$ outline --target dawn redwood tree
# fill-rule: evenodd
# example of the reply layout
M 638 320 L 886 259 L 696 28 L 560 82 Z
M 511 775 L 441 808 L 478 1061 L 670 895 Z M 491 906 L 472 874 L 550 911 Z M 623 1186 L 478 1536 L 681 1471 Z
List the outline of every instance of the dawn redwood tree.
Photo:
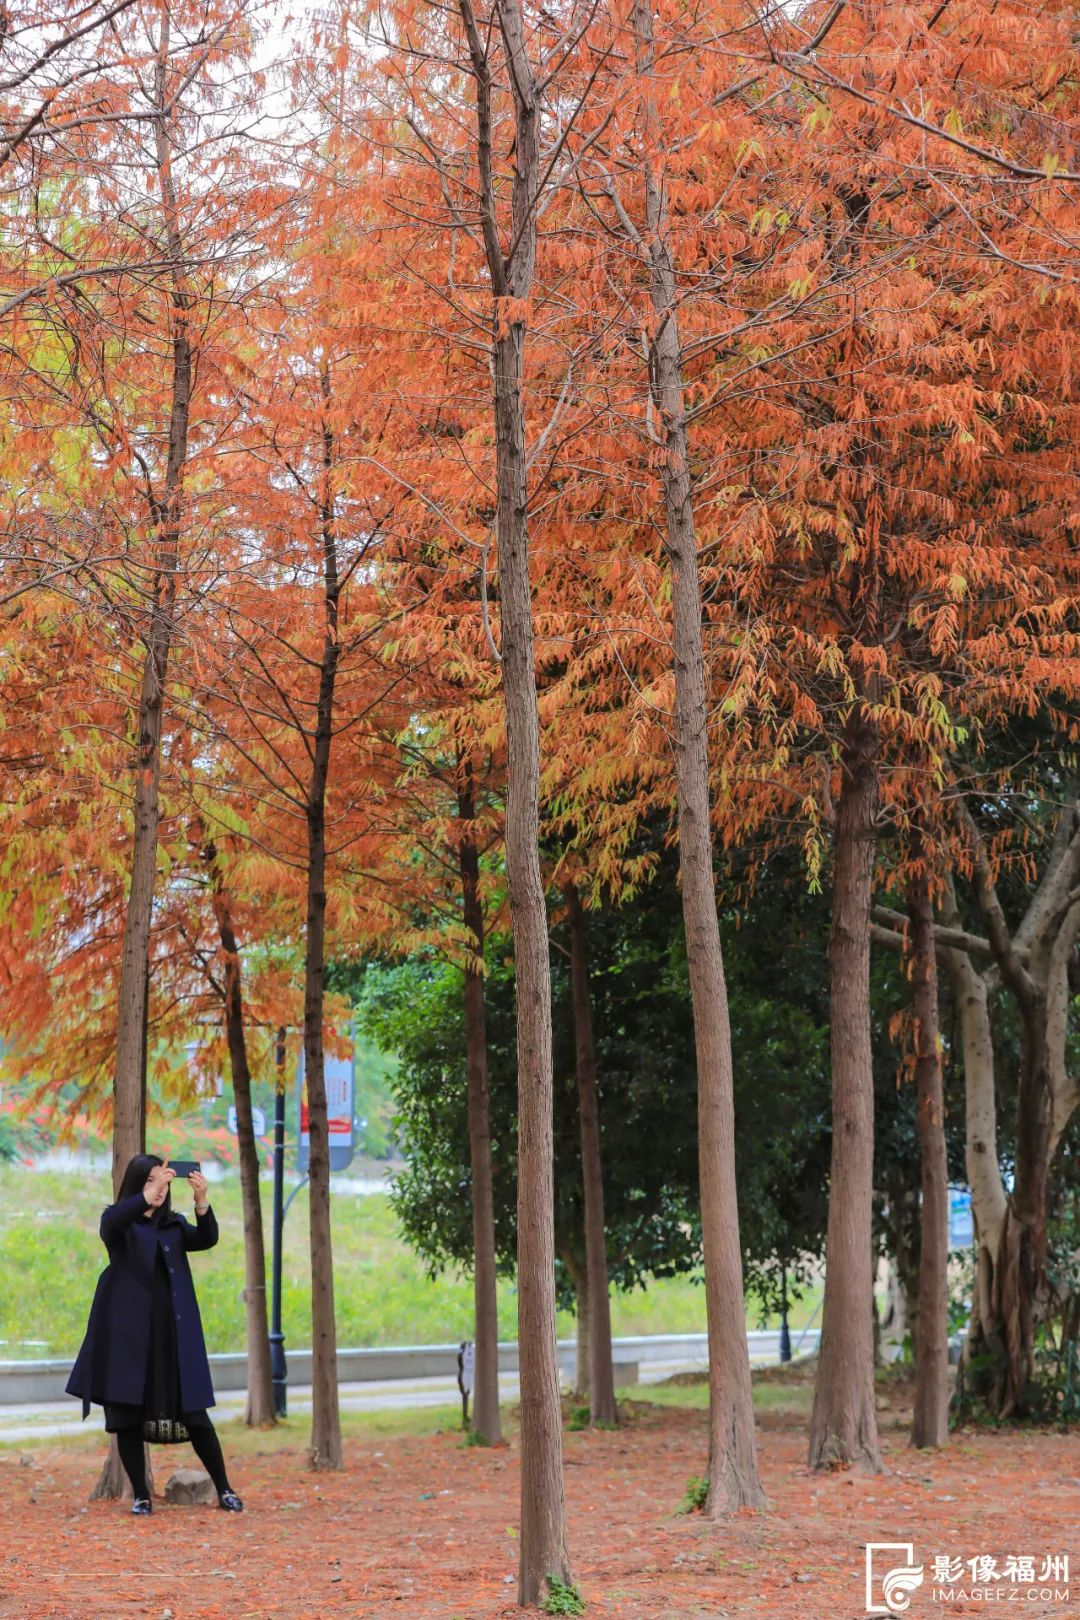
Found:
M 916 1112 L 921 1162 L 921 1194 L 918 1299 L 915 1332 L 915 1391 L 911 1443 L 922 1448 L 944 1445 L 948 1434 L 949 1375 L 948 1318 L 948 1181 L 933 898 L 925 848 L 920 868 L 907 880 L 907 899 L 912 955 Z
M 875 727 L 864 706 L 867 699 L 857 699 L 844 728 L 834 842 L 833 918 L 829 950 L 833 1098 L 831 1170 L 822 1333 L 810 1431 L 810 1465 L 823 1468 L 840 1461 L 859 1461 L 876 1470 L 879 1465 L 873 1376 L 874 1356 L 872 1315 L 873 1269 L 870 1241 L 873 1183 L 873 1070 L 870 1011 L 870 930 L 879 792 L 879 746 Z
M 489 1446 L 502 1443 L 499 1402 L 497 1273 L 486 1014 L 485 957 L 488 935 L 505 908 L 505 887 L 500 874 L 504 783 L 501 702 L 483 622 L 473 556 L 444 545 L 435 567 L 430 546 L 417 545 L 428 560 L 415 571 L 419 599 L 409 617 L 411 666 L 406 673 L 413 724 L 385 741 L 400 760 L 383 811 L 386 835 L 381 844 L 377 879 L 382 902 L 371 909 L 365 938 L 373 950 L 405 955 L 422 948 L 460 967 L 465 1028 L 475 1350 L 472 1429 Z M 455 444 L 469 414 L 468 399 L 441 401 L 432 413 L 443 431 L 431 438 Z
M 745 351 L 734 326 L 728 363 L 693 416 L 719 411 L 727 423 L 711 475 L 727 506 L 725 534 L 716 542 L 742 645 L 757 643 L 758 693 L 739 710 L 777 719 L 773 757 L 723 760 L 733 803 L 755 794 L 779 818 L 799 804 L 833 832 L 834 1156 L 822 1349 L 811 1428 L 811 1463 L 877 1462 L 869 1320 L 873 1103 L 866 977 L 876 828 L 890 815 L 912 811 L 903 743 L 938 770 L 957 742 L 954 727 L 1032 709 L 1031 673 L 1058 691 L 1071 681 L 1062 605 L 1069 597 L 1063 460 L 1074 417 L 1075 383 L 1058 365 L 1075 290 L 1075 236 L 1069 229 L 1074 82 L 1061 73 L 1068 13 L 1057 7 L 1044 19 L 992 5 L 940 9 L 898 49 L 894 15 L 887 6 L 851 7 L 824 2 L 772 20 L 767 38 L 746 37 L 745 73 L 776 132 L 768 152 L 790 151 L 790 162 L 761 166 L 759 206 L 733 256 L 737 264 L 755 236 L 768 235 L 777 252 L 802 237 L 802 267 L 781 292 L 766 263 L 752 309 L 774 309 L 769 359 Z M 1045 86 L 1037 90 L 1029 70 L 1033 52 L 1045 63 Z M 811 609 L 803 588 L 814 575 L 819 605 Z M 768 96 L 761 78 L 777 72 L 777 94 Z
M 617 1422 L 613 1369 L 609 1279 L 608 1274 L 596 1054 L 589 977 L 588 933 L 586 915 L 576 883 L 569 875 L 562 884 L 570 937 L 570 967 L 581 1146 L 585 1240 L 585 1310 L 578 1309 L 579 1378 L 583 1359 L 581 1336 L 586 1334 L 589 1408 L 591 1424 Z
M 471 0 L 458 0 L 475 88 L 475 133 L 480 214 L 490 287 L 500 646 L 507 747 L 506 859 L 516 970 L 519 1071 L 518 1268 L 521 1417 L 521 1513 L 518 1600 L 524 1606 L 540 1606 L 546 1595 L 549 1576 L 570 1583 L 562 1468 L 562 1426 L 556 1351 L 554 1268 L 551 997 L 546 905 L 539 858 L 540 746 L 529 557 L 524 368 L 526 324 L 536 267 L 542 109 L 521 0 L 507 0 L 488 20 L 479 16 Z M 506 122 L 495 117 L 497 37 L 512 102 L 512 172 L 509 228 L 500 235 L 499 199 L 492 168 L 493 142 Z
M 609 195 L 647 279 L 652 316 L 645 330 L 650 394 L 664 507 L 665 553 L 670 571 L 674 681 L 674 729 L 681 881 L 697 1055 L 700 1187 L 709 1350 L 710 1432 L 708 1510 L 714 1515 L 731 1508 L 760 1505 L 764 1500 L 757 1470 L 743 1299 L 742 1263 L 735 1181 L 733 1081 L 730 1027 L 715 894 L 705 660 L 702 638 L 702 605 L 676 271 L 670 243 L 669 209 L 660 137 L 652 0 L 636 0 L 631 16 L 642 150 L 638 158 L 638 224 L 609 177 Z
M 152 173 L 160 198 L 160 257 L 169 266 L 165 285 L 170 332 L 167 368 L 167 426 L 158 464 L 130 442 L 133 478 L 142 483 L 146 504 L 145 525 L 150 537 L 148 564 L 138 585 L 144 609 L 140 633 L 144 649 L 135 731 L 130 879 L 120 958 L 113 1110 L 113 1184 L 115 1196 L 129 1158 L 145 1149 L 147 1016 L 150 935 L 157 861 L 163 726 L 169 662 L 176 632 L 175 619 L 186 509 L 185 480 L 191 419 L 199 292 L 191 272 L 192 243 L 176 176 L 177 136 L 182 97 L 190 96 L 193 78 L 207 92 L 211 65 L 236 17 L 215 18 L 192 62 L 173 43 L 174 9 L 167 0 L 160 0 L 150 32 L 154 57 L 144 101 L 152 130 Z M 114 1443 L 93 1495 L 121 1495 L 125 1482 Z
M 236 486 L 234 497 L 248 538 L 258 534 L 265 553 L 213 604 L 200 698 L 214 746 L 232 758 L 233 782 L 223 791 L 248 813 L 251 867 L 277 860 L 301 881 L 295 899 L 303 918 L 303 1048 L 310 1137 L 309 1186 L 312 1287 L 313 1404 L 309 1456 L 312 1468 L 341 1467 L 329 1186 L 329 1139 L 325 1079 L 325 980 L 331 876 L 340 884 L 343 851 L 362 862 L 357 845 L 369 828 L 364 802 L 374 780 L 370 755 L 362 745 L 350 751 L 340 770 L 331 770 L 334 739 L 355 726 L 386 689 L 377 656 L 364 651 L 383 619 L 361 590 L 356 610 L 346 596 L 348 581 L 376 540 L 378 521 L 342 518 L 344 471 L 335 441 L 340 417 L 327 367 L 314 370 L 300 361 L 295 376 L 280 355 L 266 366 L 268 387 L 247 428 L 253 484 Z M 211 832 L 218 813 L 212 798 L 202 805 Z M 282 568 L 291 577 L 285 587 L 275 577 Z
M 470 1259 L 474 1294 L 474 1372 L 472 1430 L 489 1446 L 501 1443 L 498 1373 L 497 1265 L 494 1216 L 484 957 L 490 928 L 504 906 L 501 880 L 494 895 L 487 869 L 501 847 L 501 772 L 480 740 L 487 708 L 480 684 L 461 686 L 459 674 L 468 661 L 466 647 L 483 633 L 475 622 L 472 636 L 459 623 L 451 650 L 444 630 L 458 606 L 440 590 L 411 617 L 412 646 L 420 669 L 408 680 L 414 721 L 405 733 L 385 739 L 400 761 L 382 808 L 384 831 L 372 877 L 379 899 L 368 908 L 355 942 L 381 955 L 429 952 L 460 967 L 466 1051 L 469 1177 L 473 1241 Z
M 250 1426 L 271 1426 L 277 1423 L 273 1395 L 266 1288 L 266 1264 L 259 1176 L 260 1167 L 252 1113 L 252 1078 L 246 1030 L 241 955 L 229 893 L 216 846 L 211 839 L 203 847 L 203 857 L 209 872 L 212 908 L 217 927 L 222 961 L 219 976 L 208 964 L 207 975 L 220 997 L 236 1112 L 236 1128 L 240 1173 L 245 1262 L 245 1302 L 247 1345 L 247 1399 L 244 1421 Z
M 323 1032 L 326 947 L 326 806 L 340 650 L 339 613 L 341 586 L 337 525 L 334 429 L 327 415 L 321 420 L 322 465 L 317 487 L 318 532 L 321 549 L 323 637 L 317 672 L 318 683 L 304 809 L 307 835 L 304 985 L 304 1075 L 309 1117 L 309 1193 L 312 1299 L 313 1404 L 309 1455 L 313 1467 L 340 1468 L 342 1460 L 338 1398 L 329 1187 L 330 1161 Z M 331 387 L 329 364 L 324 359 L 319 368 L 319 389 L 325 407 L 330 407 Z
M 149 590 L 144 662 L 136 724 L 131 875 L 120 967 L 113 1133 L 113 1176 L 115 1196 L 129 1157 L 145 1150 L 145 1013 L 150 931 L 157 858 L 162 726 L 168 666 L 173 637 L 192 390 L 194 293 L 186 266 L 187 253 L 174 176 L 175 95 L 179 87 L 171 57 L 171 16 L 167 5 L 160 6 L 153 97 L 155 155 L 166 250 L 172 265 L 170 297 L 172 328 L 171 395 L 166 459 L 160 489 L 150 491 L 151 519 L 155 532 L 155 555 Z
M 124 795 L 127 884 L 120 902 L 108 867 L 86 902 L 76 967 L 68 940 L 59 956 L 65 990 L 117 956 L 112 976 L 98 979 L 87 1035 L 87 1076 L 95 1101 L 102 1062 L 99 1037 L 108 1037 L 111 1059 L 114 1192 L 129 1157 L 145 1145 L 147 1040 L 153 919 L 163 819 L 163 762 L 184 752 L 184 724 L 172 703 L 183 621 L 215 527 L 205 478 L 191 478 L 191 463 L 227 433 L 227 411 L 206 431 L 219 403 L 203 385 L 221 358 L 223 316 L 245 295 L 240 256 L 248 179 L 232 182 L 236 108 L 250 105 L 242 74 L 229 75 L 246 43 L 244 4 L 160 0 L 148 7 L 87 5 L 76 15 L 36 5 L 0 48 L 5 265 L 13 292 L 4 305 L 4 387 L 13 430 L 4 448 L 8 495 L 0 525 L 4 563 L 16 567 L 19 591 L 32 584 L 72 599 L 79 622 L 97 625 L 92 687 L 75 704 L 90 729 L 78 741 L 60 724 L 53 760 L 62 776 L 80 772 L 89 788 L 120 733 L 133 738 L 114 771 L 98 836 L 103 849 L 114 846 L 116 781 L 130 771 L 130 792 Z M 113 1447 L 96 1494 L 119 1495 L 127 1484 Z M 46 448 L 27 461 L 18 448 L 24 427 Z M 215 135 L 208 155 L 202 121 L 212 109 Z M 32 183 L 20 200 L 17 185 L 25 167 Z
M 458 811 L 461 831 L 458 849 L 463 919 L 471 950 L 464 969 L 464 1008 L 467 1050 L 469 1135 L 473 1234 L 473 1259 L 475 1358 L 473 1429 L 489 1445 L 499 1444 L 502 1435 L 499 1411 L 497 1279 L 491 1149 L 491 1129 L 484 984 L 485 916 L 480 884 L 480 851 L 476 835 L 477 815 L 475 778 L 471 758 L 459 758 Z
M 212 836 L 239 811 L 249 851 L 239 865 L 241 885 L 268 878 L 290 893 L 303 921 L 303 1049 L 310 1132 L 309 1188 L 312 1291 L 313 1405 L 308 1455 L 313 1469 L 341 1467 L 325 1065 L 326 1042 L 338 1033 L 325 991 L 328 942 L 351 932 L 369 904 L 365 880 L 382 843 L 381 803 L 394 757 L 385 739 L 405 728 L 404 660 L 388 653 L 389 628 L 402 620 L 415 599 L 408 568 L 382 546 L 395 492 L 373 455 L 386 426 L 373 373 L 382 366 L 370 323 L 390 306 L 392 288 L 361 283 L 342 298 L 340 147 L 332 141 L 287 227 L 304 239 L 305 249 L 283 262 L 279 279 L 264 284 L 256 353 L 238 359 L 232 382 L 241 401 L 236 454 L 229 460 L 223 494 L 238 538 L 227 575 L 206 601 L 196 705 L 211 746 L 230 762 L 219 802 L 203 794 L 200 805 Z M 286 240 L 274 221 L 273 247 Z

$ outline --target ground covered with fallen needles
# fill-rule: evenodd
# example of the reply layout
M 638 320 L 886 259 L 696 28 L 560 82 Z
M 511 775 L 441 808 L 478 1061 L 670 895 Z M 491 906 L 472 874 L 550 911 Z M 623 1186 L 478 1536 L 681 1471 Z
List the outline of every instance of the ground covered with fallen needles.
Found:
M 128 1502 L 87 1502 L 103 1453 L 93 1440 L 0 1450 L 0 1620 L 425 1620 L 510 1620 L 516 1614 L 518 1456 L 515 1436 L 500 1450 L 469 1446 L 428 1414 L 399 1433 L 347 1426 L 343 1470 L 314 1474 L 306 1468 L 303 1419 L 290 1420 L 286 1433 L 222 1432 L 234 1485 L 246 1501 L 243 1515 L 156 1502 L 151 1518 L 132 1518 Z M 806 1390 L 794 1388 L 789 1402 L 779 1386 L 758 1400 L 760 1458 L 770 1508 L 713 1523 L 680 1509 L 706 1461 L 705 1413 L 697 1406 L 630 1402 L 619 1431 L 568 1431 L 565 1436 L 566 1490 L 574 1578 L 594 1620 L 721 1620 L 777 1616 L 799 1620 L 857 1620 L 866 1613 L 864 1543 L 911 1543 L 925 1574 L 906 1611 L 909 1616 L 1002 1613 L 1001 1600 L 960 1595 L 931 1580 L 936 1557 L 989 1558 L 1071 1556 L 1075 1572 L 1069 1599 L 1056 1590 L 1007 1598 L 1007 1612 L 1024 1620 L 1080 1618 L 1080 1438 L 1049 1431 L 963 1431 L 939 1454 L 914 1453 L 906 1444 L 904 1393 L 895 1391 L 880 1403 L 885 1473 L 811 1475 L 805 1457 Z M 158 1491 L 173 1467 L 193 1464 L 187 1446 L 154 1449 Z M 667 1401 L 689 1399 L 689 1391 L 671 1389 Z

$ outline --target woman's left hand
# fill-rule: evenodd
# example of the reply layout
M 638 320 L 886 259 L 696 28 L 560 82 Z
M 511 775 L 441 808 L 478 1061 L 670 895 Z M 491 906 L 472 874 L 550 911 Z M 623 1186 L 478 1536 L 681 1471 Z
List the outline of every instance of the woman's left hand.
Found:
M 204 1175 L 197 1171 L 192 1171 L 189 1178 L 193 1193 L 197 1213 L 203 1213 L 208 1206 L 208 1184 Z

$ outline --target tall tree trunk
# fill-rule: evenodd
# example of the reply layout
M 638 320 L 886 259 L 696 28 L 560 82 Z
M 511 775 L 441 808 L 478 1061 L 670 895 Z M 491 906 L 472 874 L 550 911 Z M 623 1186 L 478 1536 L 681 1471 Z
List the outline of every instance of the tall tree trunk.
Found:
M 304 1029 L 304 1065 L 309 1121 L 309 1165 L 310 1257 L 312 1292 L 312 1421 L 308 1451 L 310 1465 L 316 1469 L 340 1469 L 342 1454 L 337 1372 L 332 1241 L 330 1207 L 328 1118 L 324 1063 L 326 864 L 325 809 L 331 750 L 336 679 L 340 653 L 338 623 L 339 583 L 333 482 L 334 446 L 328 420 L 323 429 L 322 539 L 324 631 L 306 813 L 307 837 Z M 325 362 L 320 375 L 324 403 L 329 406 L 330 382 Z
M 858 705 L 847 722 L 841 756 L 841 782 L 836 825 L 833 915 L 830 954 L 833 1103 L 831 1161 L 822 1334 L 810 1430 L 809 1463 L 816 1470 L 857 1463 L 875 1471 L 880 1468 L 874 1394 L 873 1270 L 871 1248 L 874 1126 L 874 1096 L 869 992 L 870 928 L 875 848 L 875 818 L 879 796 L 878 745 L 875 730 Z
M 519 1603 L 529 1607 L 545 1599 L 549 1574 L 570 1582 L 562 1471 L 562 1440 L 555 1325 L 553 1178 L 553 1098 L 551 1000 L 546 909 L 538 856 L 539 732 L 533 658 L 533 638 L 528 569 L 522 385 L 523 327 L 514 321 L 509 336 L 495 341 L 499 556 L 503 683 L 508 745 L 506 848 L 516 975 L 519 1142 L 518 1202 L 518 1324 L 521 1394 L 521 1513 Z M 524 131 L 534 143 L 536 133 L 526 125 Z
M 668 244 L 668 226 L 652 75 L 654 50 L 652 0 L 636 0 L 632 11 L 638 73 L 645 86 L 645 156 L 642 163 L 646 233 L 644 240 L 630 227 L 649 268 L 651 304 L 657 318 L 650 341 L 650 390 L 659 424 L 666 523 L 666 552 L 671 567 L 675 684 L 675 743 L 683 911 L 693 1010 L 697 1067 L 700 1187 L 709 1353 L 710 1426 L 708 1514 L 764 1503 L 756 1461 L 735 1174 L 733 1080 L 729 1016 L 714 886 L 705 675 L 701 625 L 702 610 L 683 385 L 675 276 Z
M 575 884 L 568 882 L 562 887 L 567 906 L 571 946 L 571 982 L 575 1038 L 582 1165 L 588 1307 L 589 1397 L 591 1424 L 617 1422 L 613 1368 L 610 1298 L 608 1277 L 596 1060 L 591 1008 L 586 917 Z
M 475 810 L 471 771 L 464 762 L 458 796 L 459 818 L 465 830 L 459 840 L 459 865 L 462 888 L 464 922 L 471 941 L 471 954 L 464 973 L 464 1007 L 466 1042 L 473 1238 L 475 1373 L 473 1404 L 473 1429 L 489 1446 L 501 1443 L 498 1374 L 498 1319 L 495 1234 L 483 964 L 485 935 L 484 916 L 479 890 L 479 857 L 473 829 Z
M 155 75 L 155 118 L 156 159 L 166 238 L 173 267 L 171 299 L 172 333 L 171 409 L 164 485 L 160 495 L 150 494 L 150 516 L 155 535 L 154 581 L 145 643 L 134 776 L 134 823 L 130 882 L 120 963 L 112 1155 L 113 1194 L 116 1199 L 129 1158 L 145 1150 L 146 1103 L 147 983 L 158 836 L 162 736 L 167 669 L 172 642 L 191 396 L 193 356 L 188 327 L 191 299 L 187 285 L 176 195 L 172 173 L 173 141 L 168 86 L 169 12 L 163 5 Z M 114 1438 L 91 1498 L 118 1498 L 130 1490 Z
M 921 1153 L 921 1203 L 915 1394 L 911 1441 L 915 1447 L 935 1447 L 946 1443 L 948 1430 L 948 1173 L 944 1121 L 944 1096 L 939 1034 L 937 975 L 933 911 L 928 878 L 921 872 L 909 882 L 907 896 L 913 956 L 917 1126 Z
M 222 1004 L 236 1112 L 245 1252 L 245 1299 L 247 1343 L 247 1395 L 245 1422 L 250 1426 L 274 1426 L 277 1421 L 273 1401 L 266 1289 L 266 1270 L 259 1176 L 259 1162 L 253 1123 L 250 1071 L 246 1041 L 240 953 L 215 847 L 211 841 L 204 852 L 209 868 L 220 941 L 225 962 Z
M 493 299 L 494 410 L 502 684 L 507 736 L 506 859 L 516 974 L 519 1141 L 518 1156 L 518 1329 L 520 1368 L 521 1508 L 518 1603 L 537 1606 L 547 1597 L 549 1576 L 571 1583 L 565 1519 L 554 1273 L 553 1092 L 550 970 L 546 907 L 538 852 L 540 756 L 528 542 L 528 498 L 525 444 L 524 369 L 525 318 L 535 274 L 539 172 L 540 107 L 520 0 L 504 0 L 497 13 L 512 91 L 515 136 L 511 198 L 511 257 L 505 260 L 498 230 L 496 190 L 491 168 L 492 72 L 488 51 L 494 27 L 480 31 L 471 0 L 458 0 L 477 88 L 477 142 L 480 216 Z
M 499 565 L 503 682 L 508 745 L 506 851 L 514 945 L 517 1021 L 519 1148 L 517 1216 L 518 1242 L 518 1327 L 521 1397 L 521 1509 L 519 1601 L 525 1607 L 539 1604 L 546 1597 L 549 1574 L 570 1583 L 562 1468 L 562 1438 L 555 1321 L 553 1177 L 553 1088 L 550 972 L 545 899 L 538 858 L 539 730 L 533 660 L 533 639 L 525 521 L 526 505 L 522 395 L 522 325 L 513 322 L 508 336 L 495 342 L 498 490 Z

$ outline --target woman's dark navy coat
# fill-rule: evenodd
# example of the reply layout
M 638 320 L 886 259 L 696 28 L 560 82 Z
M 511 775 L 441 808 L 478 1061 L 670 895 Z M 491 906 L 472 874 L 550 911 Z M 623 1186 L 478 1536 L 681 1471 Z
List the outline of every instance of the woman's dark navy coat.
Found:
M 193 1250 L 209 1249 L 218 1242 L 218 1228 L 212 1208 L 197 1216 L 195 1227 L 180 1212 L 172 1212 L 155 1222 L 143 1217 L 149 1206 L 141 1191 L 108 1207 L 101 1216 L 100 1235 L 109 1253 L 109 1264 L 98 1280 L 84 1340 L 66 1386 L 66 1392 L 82 1398 L 84 1419 L 92 1402 L 142 1403 L 148 1364 L 153 1274 L 159 1237 L 168 1271 L 175 1317 L 183 1412 L 195 1411 L 216 1405 L 199 1311 L 187 1254 Z

